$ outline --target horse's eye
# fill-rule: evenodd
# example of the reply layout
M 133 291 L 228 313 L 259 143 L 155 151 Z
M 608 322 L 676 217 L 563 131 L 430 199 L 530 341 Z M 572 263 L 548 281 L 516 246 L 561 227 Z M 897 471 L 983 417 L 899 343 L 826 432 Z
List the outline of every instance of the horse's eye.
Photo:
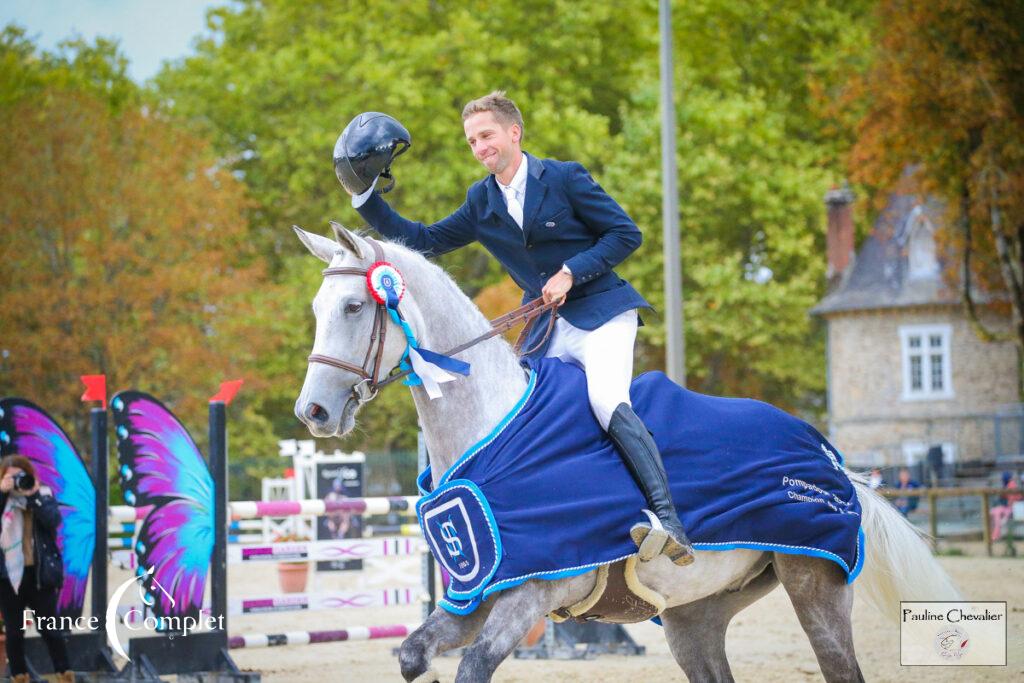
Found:
M 349 302 L 346 306 L 346 312 L 354 314 L 358 313 L 362 310 L 364 303 L 355 301 L 353 302 Z

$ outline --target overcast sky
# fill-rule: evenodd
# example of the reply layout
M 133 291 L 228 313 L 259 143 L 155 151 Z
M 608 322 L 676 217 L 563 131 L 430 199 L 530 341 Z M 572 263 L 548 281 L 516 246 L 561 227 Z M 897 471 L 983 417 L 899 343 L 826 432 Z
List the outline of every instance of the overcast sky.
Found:
M 156 74 L 164 60 L 178 58 L 190 53 L 193 38 L 206 32 L 204 16 L 207 8 L 229 4 L 230 0 L 0 0 L 0 24 L 16 23 L 26 28 L 29 35 L 44 49 L 53 49 L 59 41 L 77 34 L 89 40 L 99 36 L 118 39 L 123 53 L 129 58 L 129 75 L 137 81 L 143 81 Z

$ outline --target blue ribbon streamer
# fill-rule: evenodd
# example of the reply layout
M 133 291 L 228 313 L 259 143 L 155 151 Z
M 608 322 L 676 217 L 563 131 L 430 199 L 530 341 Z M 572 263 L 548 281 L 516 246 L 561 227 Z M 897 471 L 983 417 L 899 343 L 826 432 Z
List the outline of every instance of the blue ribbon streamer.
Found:
M 400 326 L 407 340 L 407 347 L 398 366 L 404 371 L 408 370 L 409 374 L 403 383 L 407 386 L 417 386 L 422 385 L 422 380 L 413 370 L 409 359 L 410 349 L 415 349 L 423 360 L 446 371 L 453 372 L 466 376 L 470 375 L 471 365 L 463 361 L 420 347 L 413 331 L 407 321 L 398 314 L 397 307 L 397 299 L 392 288 L 385 287 L 388 297 L 387 310 L 393 322 Z M 394 298 L 395 306 L 390 305 Z

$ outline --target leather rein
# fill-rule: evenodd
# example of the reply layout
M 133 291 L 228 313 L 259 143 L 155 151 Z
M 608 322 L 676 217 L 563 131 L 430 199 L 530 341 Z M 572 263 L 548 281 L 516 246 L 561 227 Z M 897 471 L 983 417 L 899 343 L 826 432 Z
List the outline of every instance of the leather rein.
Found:
M 385 305 L 377 301 L 368 348 L 361 366 L 333 357 L 320 354 L 310 354 L 307 362 L 324 364 L 354 373 L 362 379 L 351 388 L 353 396 L 360 404 L 374 399 L 381 388 L 411 374 L 411 368 L 395 372 L 397 366 L 390 370 L 386 378 L 378 382 L 386 337 L 389 314 Z M 544 303 L 542 298 L 538 298 L 489 322 L 492 329 L 447 351 L 444 355 L 452 356 L 488 339 L 503 333 L 522 323 L 526 324 L 515 343 L 514 350 L 518 356 L 528 355 L 542 346 L 551 335 L 557 315 L 557 311 L 550 316 L 544 335 L 536 345 L 524 352 L 522 347 L 537 318 L 547 311 L 557 309 L 561 304 L 561 300 Z M 329 267 L 322 271 L 323 276 L 347 275 L 367 277 L 369 269 L 354 267 Z M 384 261 L 384 251 L 377 241 L 364 237 L 374 251 L 375 263 Z

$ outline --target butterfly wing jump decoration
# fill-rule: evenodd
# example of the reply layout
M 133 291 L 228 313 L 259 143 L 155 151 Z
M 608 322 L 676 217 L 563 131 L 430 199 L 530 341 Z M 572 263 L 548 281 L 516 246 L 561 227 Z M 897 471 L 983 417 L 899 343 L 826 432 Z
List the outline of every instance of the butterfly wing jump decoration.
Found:
M 125 390 L 115 395 L 111 401 L 116 427 L 121 481 L 126 501 L 136 507 L 153 506 L 138 533 L 135 549 L 138 565 L 136 571 L 145 588 L 145 600 L 159 621 L 165 617 L 199 617 L 214 543 L 214 484 L 207 465 L 189 433 L 176 417 L 158 400 L 144 393 Z
M 62 523 L 58 529 L 56 539 L 62 554 L 64 574 L 64 580 L 58 599 L 58 615 L 76 619 L 82 615 L 86 586 L 95 548 L 96 510 L 96 495 L 93 482 L 82 458 L 66 433 L 43 409 L 29 401 L 18 398 L 5 398 L 0 401 L 0 455 L 18 454 L 27 457 L 35 467 L 39 484 L 50 488 L 58 503 L 62 516 Z

